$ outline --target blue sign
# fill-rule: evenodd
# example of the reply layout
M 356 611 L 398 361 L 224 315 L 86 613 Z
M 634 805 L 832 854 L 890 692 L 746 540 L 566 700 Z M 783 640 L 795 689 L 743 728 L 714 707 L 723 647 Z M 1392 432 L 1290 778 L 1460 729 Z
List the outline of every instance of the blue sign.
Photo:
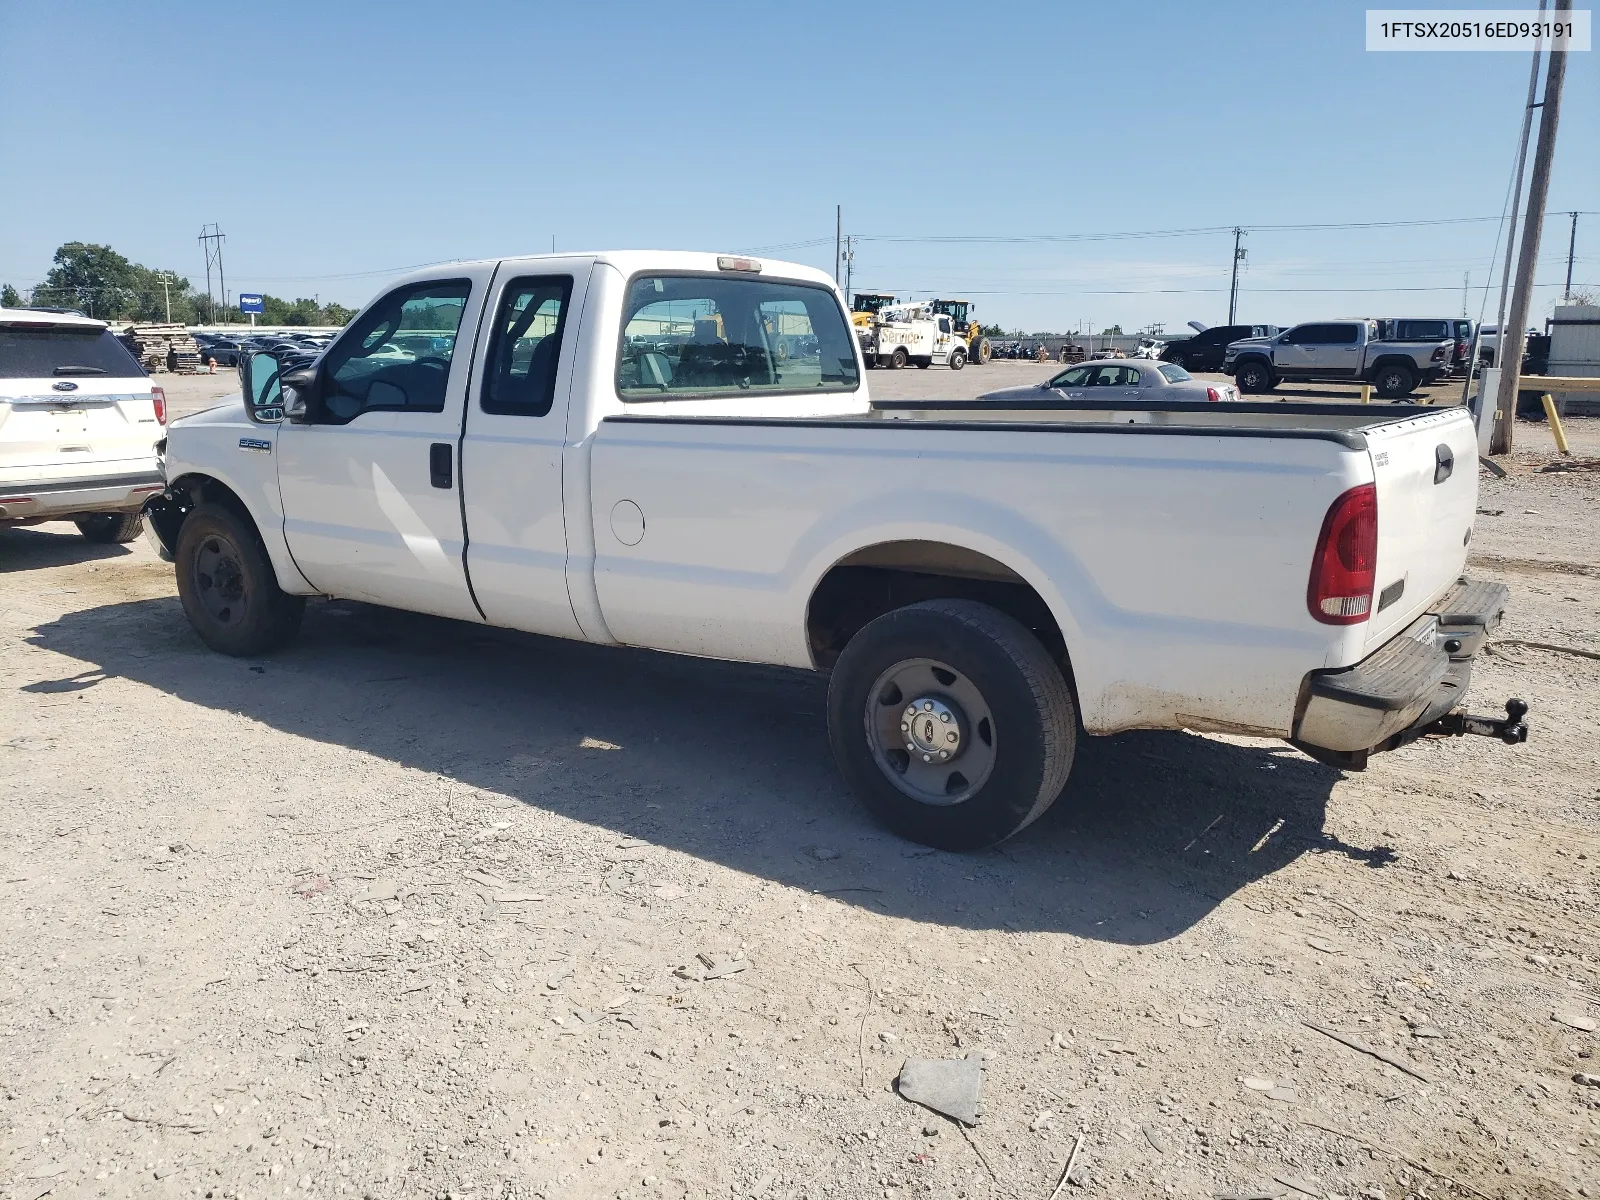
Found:
M 264 300 L 262 294 L 255 294 L 239 293 L 239 310 L 245 314 L 264 314 Z

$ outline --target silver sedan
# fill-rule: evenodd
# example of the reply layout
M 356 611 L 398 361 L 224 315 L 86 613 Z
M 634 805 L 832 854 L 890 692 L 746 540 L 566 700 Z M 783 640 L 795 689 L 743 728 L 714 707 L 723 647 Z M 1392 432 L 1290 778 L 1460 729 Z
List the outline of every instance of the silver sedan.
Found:
M 1012 401 L 1054 398 L 1136 405 L 1163 401 L 1202 402 L 1235 402 L 1241 398 L 1233 385 L 1194 380 L 1183 368 L 1170 363 L 1128 359 L 1091 360 L 1069 367 L 1042 383 L 1002 389 L 982 394 L 977 399 L 987 401 Z

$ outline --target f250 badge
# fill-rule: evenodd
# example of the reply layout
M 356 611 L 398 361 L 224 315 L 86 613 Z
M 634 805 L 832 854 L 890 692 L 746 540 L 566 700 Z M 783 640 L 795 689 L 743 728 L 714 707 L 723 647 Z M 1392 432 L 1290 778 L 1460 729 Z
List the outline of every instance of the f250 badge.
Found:
M 251 452 L 270 454 L 273 449 L 270 440 L 246 437 L 241 437 L 238 444 L 240 449 Z

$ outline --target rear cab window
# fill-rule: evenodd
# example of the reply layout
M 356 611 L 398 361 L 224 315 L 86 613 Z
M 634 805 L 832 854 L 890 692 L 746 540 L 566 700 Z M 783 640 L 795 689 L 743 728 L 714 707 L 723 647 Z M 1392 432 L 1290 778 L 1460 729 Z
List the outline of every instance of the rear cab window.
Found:
M 636 277 L 628 286 L 617 369 L 617 391 L 623 402 L 647 402 L 680 397 L 856 391 L 860 385 L 856 346 L 834 294 L 827 288 L 795 281 L 698 274 L 653 274 Z
M 1163 363 L 1156 368 L 1166 381 L 1173 384 L 1189 381 L 1193 378 L 1186 370 L 1174 364 L 1167 364 Z
M 50 379 L 107 377 L 143 379 L 148 377 L 136 359 L 108 329 L 82 326 L 30 324 L 0 324 L 0 379 Z

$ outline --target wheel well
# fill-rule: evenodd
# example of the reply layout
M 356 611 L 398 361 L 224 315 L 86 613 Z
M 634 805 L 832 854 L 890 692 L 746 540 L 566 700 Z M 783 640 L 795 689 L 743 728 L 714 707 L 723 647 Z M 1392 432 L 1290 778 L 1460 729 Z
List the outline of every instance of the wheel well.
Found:
M 869 622 L 893 610 L 928 599 L 971 598 L 1008 614 L 1034 633 L 1070 679 L 1065 643 L 1055 616 L 1035 589 L 1007 566 L 979 552 L 944 543 L 908 540 L 879 544 L 859 550 L 839 561 L 823 576 L 812 593 L 807 612 L 807 633 L 814 659 L 820 667 L 831 667 L 852 637 Z
M 180 477 L 169 484 L 166 493 L 148 506 L 147 514 L 161 541 L 170 554 L 176 551 L 179 531 L 186 517 L 201 503 L 215 504 L 228 509 L 255 527 L 254 517 L 238 494 L 219 480 L 202 474 L 191 474 Z
M 1413 360 L 1405 356 L 1391 355 L 1377 359 L 1371 369 L 1374 374 L 1390 367 L 1402 367 L 1414 376 L 1418 376 L 1422 373 Z

